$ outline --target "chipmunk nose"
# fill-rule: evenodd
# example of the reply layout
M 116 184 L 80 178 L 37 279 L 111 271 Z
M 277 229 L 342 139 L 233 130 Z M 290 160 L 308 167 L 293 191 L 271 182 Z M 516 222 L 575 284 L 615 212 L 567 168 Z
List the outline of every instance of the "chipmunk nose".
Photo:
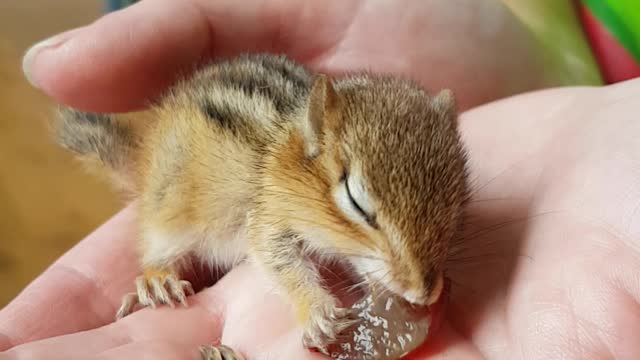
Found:
M 434 280 L 430 281 L 427 289 L 419 289 L 421 290 L 413 289 L 408 289 L 404 288 L 402 292 L 400 293 L 403 298 L 409 302 L 414 304 L 430 306 L 438 301 L 442 293 L 444 286 L 444 278 L 442 273 L 438 273 L 438 275 L 432 276 Z
M 444 286 L 444 280 L 442 275 L 438 275 L 434 283 L 431 288 L 427 293 L 413 289 L 406 290 L 402 292 L 402 297 L 409 302 L 414 304 L 430 306 L 438 301 L 442 293 Z
M 409 284 L 405 282 L 393 281 L 389 283 L 385 284 L 387 288 L 396 294 L 402 297 L 409 302 L 418 305 L 424 305 L 428 306 L 437 302 L 442 294 L 444 287 L 444 277 L 442 272 L 430 272 L 429 279 L 421 284 Z

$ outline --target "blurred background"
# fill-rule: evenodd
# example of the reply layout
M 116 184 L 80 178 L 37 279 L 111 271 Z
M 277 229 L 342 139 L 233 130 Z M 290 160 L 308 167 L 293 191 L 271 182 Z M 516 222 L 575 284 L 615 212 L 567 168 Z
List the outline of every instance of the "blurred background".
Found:
M 109 187 L 86 174 L 70 156 L 52 144 L 47 134 L 46 122 L 51 110 L 51 104 L 46 97 L 29 85 L 22 75 L 21 64 L 22 55 L 30 45 L 55 33 L 89 23 L 103 14 L 105 5 L 101 0 L 0 0 L 0 307 L 4 306 L 30 281 L 65 251 L 114 213 L 120 207 Z

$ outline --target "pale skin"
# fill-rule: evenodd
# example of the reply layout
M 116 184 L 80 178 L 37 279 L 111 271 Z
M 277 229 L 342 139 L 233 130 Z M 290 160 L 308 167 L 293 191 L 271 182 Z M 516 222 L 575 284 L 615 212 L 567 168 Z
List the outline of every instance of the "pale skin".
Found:
M 467 111 L 461 117 L 462 129 L 471 157 L 471 173 L 476 188 L 471 206 L 465 251 L 451 260 L 450 275 L 455 283 L 445 323 L 431 344 L 416 359 L 502 359 L 525 358 L 631 359 L 640 349 L 632 335 L 640 332 L 640 225 L 638 167 L 640 163 L 640 125 L 638 121 L 640 80 L 599 89 L 569 88 L 527 94 Z M 3 356 L 9 359 L 32 358 L 65 359 L 73 357 L 111 359 L 131 358 L 198 359 L 197 346 L 221 341 L 243 352 L 250 359 L 321 359 L 301 348 L 299 328 L 295 327 L 291 312 L 257 270 L 247 264 L 232 271 L 217 284 L 189 299 L 190 308 L 142 310 L 112 324 L 113 314 L 139 271 L 134 249 L 135 215 L 128 207 L 61 258 L 0 313 L 0 350 L 12 349 Z M 142 94 L 153 96 L 160 85 L 142 70 L 148 60 L 163 74 L 210 48 L 213 53 L 232 53 L 239 50 L 199 37 L 201 23 L 187 17 L 163 17 L 171 3 L 159 1 L 148 9 L 124 12 L 77 32 L 61 54 L 48 49 L 32 61 L 31 77 L 49 95 L 69 104 L 94 110 L 123 110 L 142 105 Z M 136 19 L 142 11 L 146 22 L 163 21 L 167 33 L 148 32 L 136 46 L 115 41 L 117 32 L 145 23 Z M 128 86 L 116 89 L 117 81 L 107 83 L 105 78 L 124 73 L 138 75 L 139 94 L 132 96 Z M 129 51 L 154 55 L 149 57 L 136 57 L 114 69 L 83 59 L 103 59 L 108 63 Z M 427 82 L 431 73 L 429 63 L 414 63 L 409 67 Z M 267 32 L 245 27 L 246 38 L 262 44 Z M 315 66 L 341 68 L 325 59 L 340 58 L 340 52 L 331 56 L 318 56 Z M 470 63 L 458 70 L 440 71 L 452 81 L 476 64 Z M 194 42 L 186 49 L 176 47 L 185 34 Z M 178 49 L 183 49 L 184 60 L 168 57 Z M 363 36 L 351 40 L 356 48 L 368 40 Z M 107 35 L 96 48 L 90 40 Z M 462 91 L 460 96 L 472 100 L 475 93 Z M 245 10 L 236 10 L 236 19 L 243 19 Z M 98 56 L 109 51 L 111 57 Z M 493 98 L 506 95 L 498 91 Z M 448 56 L 459 55 L 452 49 Z

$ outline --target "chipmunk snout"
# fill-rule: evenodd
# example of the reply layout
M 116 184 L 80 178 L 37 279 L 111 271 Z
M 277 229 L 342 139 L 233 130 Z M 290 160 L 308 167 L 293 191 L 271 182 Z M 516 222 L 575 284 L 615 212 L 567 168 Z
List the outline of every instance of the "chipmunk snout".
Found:
M 421 305 L 431 305 L 437 302 L 443 292 L 444 282 L 443 276 L 440 272 L 430 284 L 426 284 L 417 288 L 406 288 L 402 287 L 394 290 L 406 300 L 411 303 Z
M 367 259 L 357 258 L 352 260 L 355 267 L 360 275 L 372 282 L 372 286 L 381 286 L 385 288 L 389 291 L 411 303 L 419 305 L 432 305 L 438 301 L 443 291 L 444 285 L 444 277 L 442 271 L 438 270 L 414 271 L 418 269 L 404 266 L 407 262 L 393 262 L 394 267 L 389 266 L 392 262 L 375 259 Z

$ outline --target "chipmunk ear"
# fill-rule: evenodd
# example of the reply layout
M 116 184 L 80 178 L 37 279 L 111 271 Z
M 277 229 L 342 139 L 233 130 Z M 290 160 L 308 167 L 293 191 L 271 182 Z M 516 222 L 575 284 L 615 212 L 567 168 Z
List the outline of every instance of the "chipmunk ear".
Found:
M 454 115 L 456 111 L 456 104 L 454 95 L 452 90 L 448 89 L 442 89 L 437 95 L 432 98 L 431 103 L 434 110 L 441 115 L 445 117 L 450 117 Z
M 307 157 L 312 158 L 316 156 L 320 153 L 320 145 L 322 141 L 323 131 L 330 117 L 335 115 L 335 111 L 337 107 L 338 96 L 330 79 L 325 74 L 318 74 L 315 78 L 309 97 L 306 116 L 304 120 L 302 130 L 305 141 L 305 153 Z

